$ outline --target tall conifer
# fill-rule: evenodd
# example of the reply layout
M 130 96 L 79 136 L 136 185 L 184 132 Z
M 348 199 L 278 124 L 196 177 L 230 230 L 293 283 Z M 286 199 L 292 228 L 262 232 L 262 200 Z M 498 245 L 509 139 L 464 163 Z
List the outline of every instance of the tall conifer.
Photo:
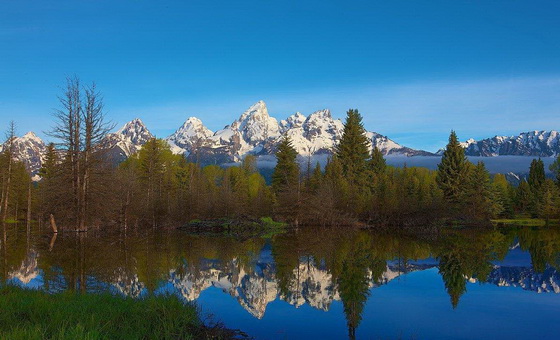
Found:
M 468 175 L 469 163 L 465 155 L 463 147 L 459 143 L 455 132 L 451 131 L 448 144 L 443 154 L 442 159 L 438 167 L 436 180 L 446 199 L 451 202 L 456 203 L 459 201 L 460 196 L 464 189 L 467 175 Z
M 293 147 L 291 139 L 286 135 L 284 135 L 279 145 L 276 154 L 277 162 L 272 175 L 272 186 L 276 192 L 281 191 L 288 186 L 298 183 L 299 177 L 299 167 L 296 160 L 297 156 L 297 152 Z
M 362 117 L 356 109 L 349 109 L 347 113 L 343 134 L 341 139 L 335 150 L 336 157 L 339 161 L 342 167 L 343 172 L 350 181 L 354 183 L 358 182 L 363 176 L 367 168 L 367 161 L 369 157 L 369 141 L 362 123 Z

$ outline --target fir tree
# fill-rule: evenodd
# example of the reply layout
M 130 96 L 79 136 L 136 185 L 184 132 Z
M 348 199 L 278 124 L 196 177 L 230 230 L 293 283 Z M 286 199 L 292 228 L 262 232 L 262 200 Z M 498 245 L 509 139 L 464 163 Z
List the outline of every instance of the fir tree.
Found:
M 560 155 L 558 155 L 558 156 L 553 164 L 551 164 L 549 168 L 555 175 L 555 181 L 558 187 L 560 188 Z
M 362 179 L 367 167 L 367 161 L 369 157 L 369 141 L 362 123 L 362 117 L 357 110 L 352 109 L 348 110 L 342 137 L 335 149 L 335 154 L 341 165 L 344 175 L 354 184 L 358 183 Z
M 558 187 L 554 184 L 552 180 L 546 179 L 542 186 L 543 191 L 541 200 L 539 202 L 538 209 L 539 217 L 544 218 L 548 224 L 550 219 L 558 217 L 559 213 L 559 191 Z
M 44 160 L 40 169 L 39 172 L 40 177 L 44 180 L 47 180 L 55 176 L 56 168 L 58 161 L 58 157 L 57 152 L 55 148 L 54 143 L 50 143 L 47 147 Z
M 494 202 L 493 188 L 490 182 L 490 176 L 483 163 L 479 161 L 469 174 L 464 193 L 464 197 L 462 200 L 466 205 L 466 209 L 469 216 L 470 217 L 477 220 L 486 220 L 492 217 L 494 211 L 500 210 L 494 206 Z
M 496 214 L 505 217 L 512 217 L 514 212 L 513 209 L 513 204 L 511 195 L 512 189 L 511 185 L 507 181 L 506 177 L 502 174 L 496 174 L 493 179 L 492 183 L 496 200 L 498 204 Z
M 379 149 L 375 145 L 374 147 L 371 154 L 371 158 L 368 162 L 368 167 L 374 176 L 377 176 L 385 171 L 386 167 L 386 161 L 383 156 L 383 155 Z
M 438 185 L 443 192 L 447 201 L 454 203 L 458 203 L 460 197 L 464 190 L 466 180 L 468 175 L 469 163 L 464 153 L 464 150 L 458 141 L 455 131 L 451 131 L 448 144 L 444 152 L 440 163 L 438 167 L 436 179 Z
M 531 188 L 535 193 L 539 192 L 546 179 L 543 161 L 539 158 L 538 160 L 535 159 L 531 162 L 529 175 L 528 179 L 528 183 Z
M 276 154 L 277 162 L 272 175 L 272 185 L 275 191 L 278 192 L 291 185 L 297 184 L 299 180 L 299 167 L 296 160 L 297 156 L 297 152 L 293 147 L 291 139 L 286 135 L 284 135 L 279 145 Z
M 322 181 L 323 175 L 319 162 L 317 162 L 309 180 L 309 185 L 311 192 L 316 192 L 320 186 Z
M 516 206 L 517 210 L 521 213 L 526 213 L 532 205 L 533 197 L 529 184 L 523 179 L 518 186 L 516 192 Z

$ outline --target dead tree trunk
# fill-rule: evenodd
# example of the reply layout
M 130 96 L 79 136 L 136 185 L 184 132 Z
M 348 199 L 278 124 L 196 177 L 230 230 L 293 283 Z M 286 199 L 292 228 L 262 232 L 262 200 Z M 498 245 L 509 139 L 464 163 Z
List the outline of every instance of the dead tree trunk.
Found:
M 54 216 L 53 214 L 50 214 L 50 225 L 54 234 L 58 233 L 58 231 Z

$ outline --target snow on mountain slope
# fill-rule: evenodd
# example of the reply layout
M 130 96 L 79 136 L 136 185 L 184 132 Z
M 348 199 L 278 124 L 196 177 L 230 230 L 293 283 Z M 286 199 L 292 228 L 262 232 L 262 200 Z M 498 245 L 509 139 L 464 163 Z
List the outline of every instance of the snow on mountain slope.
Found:
M 299 154 L 303 156 L 326 154 L 331 154 L 342 136 L 344 127 L 341 119 L 334 119 L 329 110 L 318 110 L 307 117 L 298 112 L 279 122 L 269 115 L 266 105 L 262 100 L 253 105 L 231 124 L 209 136 L 210 130 L 206 129 L 198 119 L 187 129 L 181 128 L 167 139 L 174 152 L 190 156 L 195 144 L 193 140 L 197 141 L 196 154 L 197 160 L 206 163 L 218 163 L 239 162 L 246 154 L 265 155 L 273 154 L 284 133 L 292 139 L 293 145 Z M 386 137 L 374 132 L 368 132 L 368 137 L 371 141 L 371 146 L 377 146 L 385 155 L 432 155 L 427 152 L 404 147 Z
M 461 144 L 465 149 L 466 156 L 480 156 L 489 157 L 506 155 L 517 156 L 551 157 L 560 154 L 560 132 L 552 130 L 550 131 L 533 131 L 521 133 L 515 136 L 497 136 L 478 141 L 470 139 Z
M 154 137 L 141 120 L 137 118 L 125 124 L 122 128 L 115 132 L 107 135 L 104 139 L 103 144 L 109 150 L 110 158 L 117 162 L 122 161 L 140 150 L 143 145 L 152 138 Z
M 185 153 L 187 156 L 193 148 L 206 142 L 209 137 L 213 136 L 213 132 L 203 125 L 202 121 L 195 117 L 189 117 L 182 126 L 178 129 L 170 136 L 166 138 L 167 141 L 174 153 L 179 154 Z
M 15 137 L 12 141 L 12 146 L 15 159 L 24 163 L 29 172 L 33 175 L 37 174 L 42 165 L 43 158 L 47 148 L 42 139 L 37 136 L 32 132 L 27 132 L 23 137 Z M 4 151 L 4 145 L 0 145 L 0 152 Z

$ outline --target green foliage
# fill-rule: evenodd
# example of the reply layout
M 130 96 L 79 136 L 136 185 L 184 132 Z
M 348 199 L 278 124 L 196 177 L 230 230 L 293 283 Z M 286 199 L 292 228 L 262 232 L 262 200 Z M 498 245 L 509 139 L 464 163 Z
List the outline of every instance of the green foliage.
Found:
M 464 150 L 459 143 L 455 132 L 451 131 L 448 144 L 443 154 L 442 159 L 438 167 L 436 180 L 441 190 L 443 191 L 445 199 L 449 202 L 453 204 L 459 203 L 460 199 L 464 192 L 469 170 L 469 163 L 464 153 Z
M 165 339 L 193 339 L 204 337 L 205 328 L 195 307 L 191 305 L 184 305 L 176 296 L 151 296 L 138 300 L 107 294 L 88 294 L 82 295 L 69 292 L 56 294 L 49 294 L 39 291 L 24 290 L 12 287 L 5 287 L 0 290 L 0 338 L 11 339 Z
M 495 213 L 500 211 L 502 208 L 496 205 L 500 202 L 495 200 L 493 188 L 490 181 L 490 176 L 485 167 L 483 162 L 478 162 L 469 173 L 466 184 L 461 201 L 464 205 L 467 212 L 470 217 L 476 220 L 489 220 Z
M 385 172 L 386 168 L 386 162 L 380 150 L 375 146 L 372 151 L 371 155 L 371 159 L 368 162 L 368 166 L 369 172 L 370 170 L 374 177 L 379 175 Z
M 506 177 L 502 174 L 496 174 L 493 179 L 492 184 L 494 193 L 494 197 L 496 209 L 495 214 L 498 216 L 506 218 L 514 216 L 514 209 L 513 196 L 515 192 L 513 186 L 507 181 Z
M 528 183 L 534 193 L 538 193 L 541 189 L 546 179 L 543 161 L 539 158 L 538 160 L 534 159 L 531 163 L 529 172 Z
M 366 135 L 366 131 L 363 126 L 362 121 L 362 117 L 356 109 L 348 109 L 342 138 L 335 148 L 335 157 L 340 163 L 342 168 L 342 172 L 351 183 L 363 186 L 365 178 L 365 174 L 367 167 L 367 161 L 369 158 L 369 147 L 370 143 Z
M 560 188 L 560 156 L 559 154 L 553 164 L 551 164 L 549 168 L 555 175 L 555 179 L 557 186 L 559 186 Z
M 297 184 L 299 180 L 299 166 L 296 160 L 297 156 L 297 152 L 293 147 L 291 139 L 286 135 L 284 135 L 279 143 L 277 152 L 276 153 L 277 162 L 272 175 L 272 186 L 276 193 L 284 190 L 289 187 Z

